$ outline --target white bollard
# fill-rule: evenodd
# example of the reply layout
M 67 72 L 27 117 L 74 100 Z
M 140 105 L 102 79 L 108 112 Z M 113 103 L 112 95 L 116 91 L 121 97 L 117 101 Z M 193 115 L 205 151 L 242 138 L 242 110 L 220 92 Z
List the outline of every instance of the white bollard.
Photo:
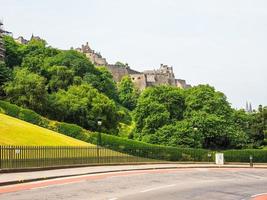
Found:
M 215 156 L 215 163 L 218 165 L 224 165 L 224 154 L 222 153 L 216 153 Z

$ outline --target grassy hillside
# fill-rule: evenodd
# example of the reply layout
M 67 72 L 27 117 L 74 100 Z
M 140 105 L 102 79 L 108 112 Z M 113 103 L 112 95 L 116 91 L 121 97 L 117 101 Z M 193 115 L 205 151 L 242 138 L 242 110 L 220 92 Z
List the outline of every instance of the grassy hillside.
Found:
M 87 146 L 91 144 L 72 138 L 44 128 L 40 127 L 18 119 L 0 113 L 0 145 L 34 145 L 57 146 Z

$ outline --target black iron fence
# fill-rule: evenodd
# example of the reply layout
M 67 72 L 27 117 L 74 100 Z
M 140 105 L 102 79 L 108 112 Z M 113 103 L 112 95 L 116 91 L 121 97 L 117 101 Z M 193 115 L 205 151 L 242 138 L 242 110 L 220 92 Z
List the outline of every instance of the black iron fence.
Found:
M 116 147 L 116 151 L 98 146 L 75 147 L 67 146 L 61 146 L 57 147 L 49 146 L 0 146 L 0 170 L 11 169 L 43 168 L 68 166 L 89 165 L 117 164 L 136 163 L 147 163 L 171 161 L 200 162 L 214 162 L 216 152 L 208 150 L 200 149 L 174 148 L 174 147 L 132 148 L 127 148 L 123 146 Z M 225 162 L 244 162 L 248 163 L 252 161 L 256 163 L 267 163 L 267 150 L 227 150 L 221 152 L 224 153 L 224 158 Z
M 55 167 L 60 166 L 83 165 L 111 164 L 121 163 L 144 162 L 151 162 L 154 160 L 141 157 L 134 156 L 127 154 L 114 151 L 105 148 L 99 147 L 78 147 L 62 146 L 58 147 L 46 146 L 0 146 L 0 169 L 13 169 L 36 168 Z
M 200 151 L 192 149 L 177 150 L 173 149 L 172 151 L 165 151 L 161 148 L 156 149 L 154 148 L 133 148 L 129 149 L 121 148 L 121 152 L 97 146 L 81 147 L 59 146 L 61 147 L 45 146 L 0 146 L 0 169 L 16 169 L 35 168 L 58 167 L 64 166 L 87 165 L 115 164 L 124 163 L 136 163 L 153 162 L 176 161 L 212 161 L 212 155 L 207 151 Z

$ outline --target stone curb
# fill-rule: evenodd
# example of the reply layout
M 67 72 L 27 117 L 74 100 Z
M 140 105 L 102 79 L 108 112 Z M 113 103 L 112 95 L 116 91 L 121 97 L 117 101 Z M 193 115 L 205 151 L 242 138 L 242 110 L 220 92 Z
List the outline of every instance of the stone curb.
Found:
M 136 171 L 151 170 L 170 169 L 181 169 L 200 168 L 209 168 L 207 169 L 215 168 L 213 169 L 220 168 L 245 168 L 250 169 L 251 167 L 250 167 L 247 165 L 217 165 L 219 166 L 213 165 L 190 165 L 186 166 L 180 166 L 160 167 L 153 167 L 134 169 L 128 169 L 108 170 L 98 171 L 94 172 L 82 173 L 66 175 L 62 175 L 46 177 L 35 178 L 22 180 L 9 181 L 5 182 L 0 182 L 0 186 L 7 186 L 16 184 L 33 182 L 37 181 L 54 179 L 58 178 L 62 178 L 79 176 L 97 174 L 111 173 L 118 172 Z M 252 167 L 252 170 L 253 169 L 267 169 L 267 165 L 263 166 L 258 166 L 260 165 Z

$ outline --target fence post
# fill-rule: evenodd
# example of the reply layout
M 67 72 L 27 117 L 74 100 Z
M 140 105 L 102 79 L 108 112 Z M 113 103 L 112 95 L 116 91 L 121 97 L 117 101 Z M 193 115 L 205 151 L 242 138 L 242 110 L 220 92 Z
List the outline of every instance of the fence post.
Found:
M 2 168 L 2 146 L 0 144 L 0 171 Z
M 99 145 L 97 145 L 97 157 L 98 165 L 100 163 L 100 159 L 99 150 Z

